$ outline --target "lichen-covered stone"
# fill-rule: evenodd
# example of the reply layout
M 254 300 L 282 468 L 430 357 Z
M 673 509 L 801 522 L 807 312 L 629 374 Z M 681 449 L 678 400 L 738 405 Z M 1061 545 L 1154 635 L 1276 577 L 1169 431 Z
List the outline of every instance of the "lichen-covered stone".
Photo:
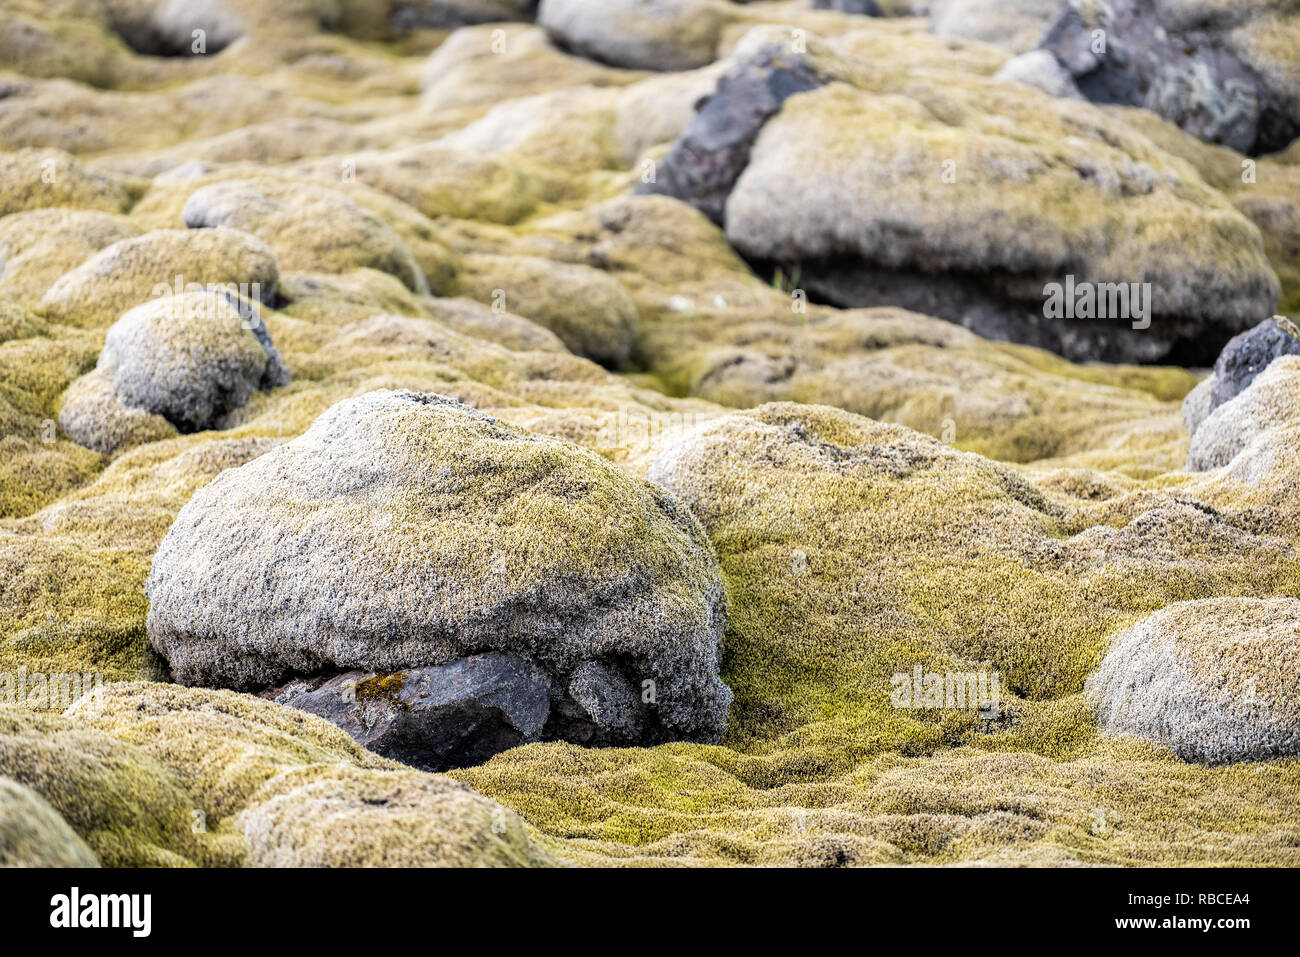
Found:
M 286 385 L 290 378 L 254 304 L 221 288 L 162 297 L 129 310 L 109 329 L 95 370 L 74 384 L 64 396 L 59 422 L 75 441 L 101 452 L 113 452 L 127 442 L 149 441 L 167 435 L 172 428 L 185 433 L 215 427 L 225 415 L 245 404 L 254 391 Z
M 1291 53 L 1300 37 L 1300 6 L 1291 0 L 1209 4 L 1194 0 L 1162 0 L 1156 4 L 1142 0 L 1071 0 L 1063 5 L 1042 38 L 1042 48 L 1052 52 L 1073 75 L 1083 95 L 1095 102 L 1141 105 L 1161 115 L 1202 139 L 1228 145 L 1242 152 L 1269 152 L 1287 146 L 1300 132 L 1300 83 Z
M 1300 756 L 1300 704 L 1294 680 L 1300 669 L 1300 601 L 1289 598 L 1263 599 L 1218 598 L 1172 604 L 1115 637 L 1096 674 L 1088 681 L 1088 696 L 1099 711 L 1102 726 L 1111 732 L 1135 735 L 1168 747 L 1185 760 L 1216 764 Z
M 1287 355 L 1276 359 L 1241 392 L 1232 399 L 1216 407 L 1199 423 L 1192 434 L 1187 467 L 1194 472 L 1226 466 L 1241 452 L 1257 440 L 1274 431 L 1295 426 L 1300 410 L 1300 356 Z
M 1005 83 L 971 84 L 945 93 L 942 104 L 925 90 L 865 89 L 839 82 L 790 98 L 764 126 L 726 204 L 726 234 L 741 252 L 756 259 L 801 265 L 804 284 L 839 306 L 893 303 L 960 322 L 990 337 L 1030 342 L 1079 359 L 1156 360 L 1175 351 L 1195 359 L 1217 337 L 1243 329 L 1277 301 L 1279 287 L 1255 227 L 1220 196 L 1144 140 L 1094 114 Z M 1065 284 L 1068 276 L 1083 284 L 1149 282 L 1148 314 L 1051 315 L 1045 306 L 1049 283 Z M 1000 133 L 993 115 L 1018 117 L 1024 122 L 1014 138 Z M 1140 235 L 1123 224 L 1138 219 L 1147 224 Z M 1189 246 L 1186 235 L 1206 237 Z M 804 171 L 793 183 L 789 169 Z
M 709 546 L 693 519 L 657 487 L 633 480 L 586 451 L 505 426 L 445 398 L 406 392 L 375 392 L 334 406 L 301 437 L 219 477 L 189 501 L 156 554 L 147 588 L 151 641 L 184 683 L 260 687 L 330 668 L 392 672 L 493 650 L 519 653 L 559 677 L 591 658 L 617 664 L 638 687 L 653 687 L 655 736 L 715 739 L 722 731 L 731 694 L 716 676 L 725 602 Z
M 1214 365 L 1214 383 L 1209 412 L 1236 397 L 1275 359 L 1284 355 L 1300 355 L 1300 331 L 1294 323 L 1282 316 L 1277 316 L 1261 323 L 1257 326 L 1232 338 L 1223 349 Z

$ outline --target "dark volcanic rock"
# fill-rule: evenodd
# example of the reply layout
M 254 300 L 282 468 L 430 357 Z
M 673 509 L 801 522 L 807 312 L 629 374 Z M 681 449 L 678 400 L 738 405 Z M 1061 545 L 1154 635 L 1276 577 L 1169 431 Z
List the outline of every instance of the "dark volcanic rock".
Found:
M 835 10 L 846 13 L 854 13 L 872 16 L 884 16 L 883 12 L 876 0 L 814 0 L 813 9 L 824 9 Z
M 449 664 L 386 674 L 350 671 L 328 679 L 297 680 L 264 695 L 268 698 L 321 716 L 348 732 L 362 745 L 375 752 L 424 770 L 440 771 L 480 763 L 497 752 L 540 739 L 549 714 L 550 683 L 542 671 L 517 655 L 493 653 L 464 658 Z
M 1233 338 L 1227 343 L 1215 364 L 1215 382 L 1210 401 L 1209 411 L 1236 397 L 1275 359 L 1283 355 L 1300 355 L 1300 330 L 1289 320 L 1281 316 L 1276 316 Z
M 1146 107 L 1203 140 L 1225 144 L 1241 152 L 1261 153 L 1282 149 L 1300 133 L 1299 85 L 1265 57 L 1279 37 L 1266 44 L 1260 40 L 1281 27 L 1270 19 L 1276 13 L 1259 4 L 1197 6 L 1181 2 L 1155 4 L 1150 0 L 1069 0 L 1044 35 L 1041 48 L 1051 51 L 1074 77 L 1080 91 L 1093 102 Z
M 544 670 L 520 655 L 493 652 L 459 659 L 448 664 L 387 673 L 354 670 L 330 676 L 296 679 L 261 696 L 318 715 L 346 731 L 369 750 L 421 769 L 439 771 L 479 764 L 502 750 L 542 740 L 566 740 L 594 747 L 642 742 L 651 723 L 635 687 L 617 671 L 595 660 L 585 661 L 556 686 Z
M 786 48 L 773 44 L 736 64 L 722 77 L 714 94 L 704 100 L 691 124 L 659 164 L 655 182 L 641 185 L 638 192 L 669 195 L 692 204 L 720 225 L 724 224 L 726 199 L 749 161 L 751 149 L 765 122 L 778 111 L 789 96 L 817 88 L 823 84 L 803 57 L 790 54 Z

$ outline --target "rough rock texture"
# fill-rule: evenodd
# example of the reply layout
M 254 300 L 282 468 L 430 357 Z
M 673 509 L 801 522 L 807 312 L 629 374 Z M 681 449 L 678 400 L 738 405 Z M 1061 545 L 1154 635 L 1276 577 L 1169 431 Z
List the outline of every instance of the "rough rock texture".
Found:
M 1190 0 L 1068 0 L 1044 36 L 1042 45 L 1070 71 L 1084 95 L 1095 102 L 1145 106 L 1203 140 L 1225 144 L 1241 152 L 1263 153 L 1282 149 L 1300 133 L 1300 77 L 1295 69 L 1294 50 L 1300 38 L 1300 5 L 1292 0 L 1251 0 L 1241 3 L 1208 3 Z
M 1166 746 L 1186 760 L 1212 764 L 1262 760 L 1300 755 L 1300 698 L 1296 690 L 1296 676 L 1300 671 L 1300 601 L 1289 599 L 1224 599 L 1175 603 L 1116 636 L 1095 675 L 1088 682 L 1087 694 L 1099 711 L 1102 726 L 1113 733 L 1132 734 Z
M 0 776 L 0 867 L 98 867 L 98 862 L 91 850 L 47 801 L 29 788 L 7 778 Z
M 380 675 L 358 671 L 347 672 L 327 680 L 298 681 L 264 694 L 277 702 L 317 714 L 344 729 L 368 749 L 423 770 L 440 771 L 481 763 L 497 752 L 540 739 L 550 713 L 550 683 L 545 673 L 517 655 L 491 653 L 463 658 L 449 664 Z
M 272 342 L 255 305 L 224 289 L 216 289 L 165 296 L 130 310 L 109 329 L 95 370 L 71 386 L 60 410 L 60 424 L 74 440 L 99 452 L 112 452 L 129 440 L 140 441 L 159 437 L 159 429 L 169 425 L 184 433 L 216 427 L 226 415 L 245 404 L 254 391 L 287 385 L 290 376 Z
M 995 43 L 930 32 L 927 0 L 880 0 L 884 18 L 841 12 L 857 3 L 565 4 L 592 56 L 689 52 L 698 69 L 628 69 L 557 46 L 529 16 L 514 0 L 160 3 L 149 0 L 0 0 L 0 722 L 0 774 L 41 796 L 104 864 L 1050 865 L 1300 866 L 1300 761 L 1274 758 L 1207 767 L 1139 737 L 1106 733 L 1083 690 L 1118 635 L 1176 603 L 1293 600 L 1300 574 L 1298 369 L 1283 355 L 1188 439 L 1215 386 L 1203 375 L 1233 335 L 1300 308 L 1300 144 L 1255 157 L 1197 138 L 1257 90 L 1294 88 L 1293 0 L 1151 4 L 1190 53 L 1167 60 L 1173 103 L 1207 102 L 1176 125 L 1143 105 L 1065 101 L 1008 79 L 1044 57 L 1012 58 L 1016 4 L 983 4 Z M 381 757 L 320 717 L 249 695 L 175 685 L 168 663 L 149 642 L 146 582 L 160 545 L 190 500 L 214 483 L 205 514 L 226 528 L 214 497 L 248 466 L 301 437 L 330 408 L 378 390 L 437 392 L 592 464 L 522 521 L 476 512 L 497 540 L 527 539 L 495 574 L 495 554 L 467 551 L 456 580 L 503 590 L 552 552 L 646 540 L 617 505 L 594 506 L 561 543 L 550 519 L 594 486 L 623 504 L 652 466 L 697 508 L 729 593 L 726 650 L 718 675 L 736 694 L 720 741 L 658 746 L 633 662 L 586 653 L 558 674 L 528 650 L 473 647 L 418 666 L 311 662 L 304 686 L 356 670 L 379 679 L 493 654 L 521 655 L 546 674 L 550 733 L 450 773 L 474 792 Z M 126 415 L 123 446 L 107 457 L 70 441 L 58 416 L 82 388 L 123 409 L 93 370 L 109 326 L 181 274 L 183 283 L 263 281 L 260 315 L 294 382 L 253 394 L 213 430 L 183 434 L 159 415 Z M 775 261 L 736 251 L 749 238 L 677 198 L 636 192 L 665 182 L 702 112 L 726 119 L 699 164 L 726 157 L 706 204 L 716 216 L 761 157 L 788 235 L 806 225 L 885 255 Z M 430 285 L 426 296 L 374 247 L 328 248 L 333 222 L 290 233 L 181 228 L 191 195 L 238 181 L 260 183 L 286 221 L 315 187 L 342 196 L 396 235 Z M 1069 276 L 1097 281 L 1153 281 L 1153 324 L 1117 345 L 1084 320 L 1043 328 L 1043 286 Z M 354 535 L 380 541 L 405 502 L 372 473 L 411 475 L 396 441 L 350 468 L 355 484 L 328 507 Z M 999 677 L 998 709 L 895 707 L 895 681 L 921 672 Z M 790 95 L 755 82 L 756 120 L 716 93 L 766 49 L 773 72 L 808 70 L 817 87 Z M 186 6 L 238 38 L 205 56 L 150 34 Z M 59 713 L 13 703 L 38 679 L 103 676 L 107 687 Z M 283 499 L 258 534 L 306 526 L 307 506 Z M 477 543 L 448 511 L 426 540 Z M 1222 66 L 1207 50 L 1226 51 L 1257 74 L 1238 89 Z M 212 560 L 203 578 L 218 583 L 267 571 Z M 302 608 L 228 600 L 242 621 Z M 81 265 L 115 246 L 130 251 L 97 279 Z M 1203 442 L 1223 466 L 1187 472 L 1189 446 Z M 462 478 L 457 496 L 495 487 L 482 469 Z M 1106 355 L 1190 366 L 1110 365 Z
M 694 520 L 656 486 L 630 479 L 588 452 L 506 426 L 443 397 L 381 390 L 334 406 L 301 437 L 223 475 L 188 502 L 157 552 L 148 584 L 150 640 L 183 682 L 253 688 L 328 668 L 390 671 L 449 662 L 468 654 L 497 650 L 522 654 L 558 680 L 587 660 L 608 661 L 640 688 L 650 681 L 656 702 L 650 739 L 681 737 L 715 740 L 723 729 L 730 692 L 716 676 L 725 602 L 711 550 Z
M 714 93 L 703 100 L 694 119 L 663 160 L 653 182 L 640 184 L 638 192 L 663 194 L 690 202 L 717 223 L 724 224 L 727 198 L 750 160 L 750 153 L 764 123 L 779 110 L 789 96 L 821 87 L 823 80 L 815 74 L 805 57 L 792 56 L 781 46 L 770 46 L 735 64 L 720 80 Z
M 726 232 L 733 245 L 750 259 L 797 268 L 805 289 L 838 306 L 899 305 L 961 323 L 987 337 L 1026 342 L 1078 359 L 1210 361 L 1206 345 L 1254 323 L 1277 302 L 1279 287 L 1255 227 L 1220 196 L 1140 137 L 1103 118 L 1008 84 L 971 83 L 935 94 L 926 87 L 895 87 L 811 38 L 808 55 L 793 61 L 774 34 L 755 30 L 736 53 L 739 62 L 668 154 L 658 173 L 668 191 L 714 214 L 738 164 L 745 166 L 724 201 Z M 1047 312 L 1049 284 L 1099 286 L 1106 305 L 1077 316 Z M 1119 302 L 1118 289 L 1149 282 L 1146 315 Z M 737 143 L 701 172 L 693 143 Z M 770 90 L 790 91 L 789 70 L 806 86 L 809 74 L 834 82 L 784 99 Z M 779 106 L 748 151 L 754 112 L 765 113 Z M 733 95 L 746 132 L 741 138 L 730 135 Z M 1194 250 L 1183 239 L 1189 232 L 1205 238 Z M 1022 125 L 1009 135 L 1006 116 Z
M 1223 349 L 1214 366 L 1214 382 L 1209 411 L 1236 397 L 1275 359 L 1283 355 L 1300 355 L 1300 330 L 1287 318 L 1279 316 L 1265 321 L 1253 329 L 1233 337 Z
M 1187 467 L 1191 471 L 1203 471 L 1228 465 L 1238 454 L 1271 431 L 1293 425 L 1300 408 L 1300 356 L 1286 355 L 1275 360 L 1240 393 L 1232 399 L 1212 409 L 1192 431 Z
M 273 300 L 280 271 L 270 247 L 255 237 L 239 230 L 221 228 L 208 230 L 159 230 L 111 244 L 59 278 L 42 297 L 38 307 L 56 322 L 87 328 L 104 328 L 116 321 L 127 309 L 163 295 L 181 293 L 210 285 L 235 286 L 246 299 L 265 303 Z

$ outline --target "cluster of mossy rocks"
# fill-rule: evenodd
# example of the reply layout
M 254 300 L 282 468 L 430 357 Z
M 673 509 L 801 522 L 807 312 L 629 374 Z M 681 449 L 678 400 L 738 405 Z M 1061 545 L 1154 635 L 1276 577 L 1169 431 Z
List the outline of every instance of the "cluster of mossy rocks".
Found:
M 0 864 L 141 866 L 707 864 L 1300 864 L 1300 327 L 1300 2 L 905 0 L 341 0 L 337 2 L 0 0 Z M 1043 293 L 1066 280 L 1081 287 L 1147 286 L 1145 315 L 1049 316 Z M 897 694 L 916 675 L 991 678 L 995 701 Z

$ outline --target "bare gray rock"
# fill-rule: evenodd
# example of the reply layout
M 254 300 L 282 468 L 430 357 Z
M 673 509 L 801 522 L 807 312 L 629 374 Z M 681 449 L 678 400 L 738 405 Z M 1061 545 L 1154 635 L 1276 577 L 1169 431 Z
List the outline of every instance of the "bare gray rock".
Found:
M 1236 397 L 1275 359 L 1283 355 L 1300 355 L 1300 329 L 1285 316 L 1275 316 L 1232 338 L 1225 346 L 1214 366 L 1214 384 L 1208 412 Z

